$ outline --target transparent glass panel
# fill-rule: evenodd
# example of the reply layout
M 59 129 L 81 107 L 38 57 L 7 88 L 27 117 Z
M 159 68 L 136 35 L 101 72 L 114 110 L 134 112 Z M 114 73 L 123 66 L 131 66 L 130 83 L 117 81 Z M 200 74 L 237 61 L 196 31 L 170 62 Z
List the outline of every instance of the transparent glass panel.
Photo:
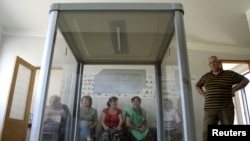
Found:
M 250 117 L 249 119 L 250 115 L 250 94 L 249 96 L 250 89 L 250 85 L 248 84 L 244 89 L 244 93 L 243 93 L 245 97 L 245 104 L 244 105 L 245 109 L 243 110 L 245 110 L 246 122 L 248 125 L 250 122 Z M 245 74 L 245 77 L 249 79 L 250 81 L 250 73 L 249 72 Z
M 155 127 L 156 108 L 155 93 L 156 86 L 155 81 L 155 70 L 153 65 L 85 65 L 83 74 L 82 83 L 82 89 L 81 96 L 83 99 L 81 100 L 78 117 L 79 121 L 79 129 L 80 139 L 85 138 L 86 140 L 86 134 L 84 137 L 84 129 L 86 132 L 86 123 L 91 125 L 95 124 L 93 116 L 90 119 L 91 111 L 91 107 L 96 110 L 98 123 L 94 126 L 94 130 L 90 130 L 92 139 L 101 139 L 99 138 L 110 140 L 117 137 L 121 140 L 129 140 L 129 127 L 126 123 L 126 112 L 135 106 L 131 100 L 134 96 L 140 97 L 141 101 L 140 107 L 144 109 L 147 113 L 145 117 L 145 121 L 147 121 L 146 128 Z M 123 130 L 120 131 L 119 122 L 121 120 L 117 120 L 120 114 L 122 118 L 121 122 L 122 126 L 121 127 Z M 89 99 L 90 96 L 92 100 L 92 104 L 90 107 L 88 102 L 86 103 L 85 99 Z M 139 122 L 133 126 L 139 126 Z M 118 114 L 121 109 L 122 113 Z M 115 103 L 111 103 L 114 99 Z M 116 128 L 118 132 L 115 130 Z
M 162 102 L 163 106 L 162 110 L 163 114 L 163 125 L 164 135 L 165 141 L 173 140 L 180 141 L 183 139 L 182 126 L 182 118 L 183 120 L 182 113 L 181 102 L 180 87 L 180 83 L 178 65 L 177 55 L 177 51 L 175 43 L 175 40 L 173 39 L 164 57 L 163 61 L 161 65 L 161 80 Z
M 78 59 L 83 61 L 88 64 L 93 63 L 114 63 L 118 64 L 125 63 L 151 63 L 159 59 L 164 51 L 166 46 L 162 45 L 168 43 L 169 38 L 171 38 L 173 25 L 172 23 L 173 17 L 173 11 L 169 10 L 93 10 L 74 11 L 67 10 L 63 11 L 60 11 L 59 19 L 59 23 L 63 33 L 72 48 L 72 50 Z M 144 22 L 143 26 L 140 25 Z
M 53 58 L 51 67 L 50 72 L 47 95 L 46 104 L 43 120 L 43 128 L 41 131 L 42 140 L 71 140 L 71 134 L 73 107 L 74 102 L 75 94 L 77 71 L 77 62 L 67 44 L 62 36 L 61 37 L 60 31 L 58 31 L 55 42 L 55 46 L 53 54 Z

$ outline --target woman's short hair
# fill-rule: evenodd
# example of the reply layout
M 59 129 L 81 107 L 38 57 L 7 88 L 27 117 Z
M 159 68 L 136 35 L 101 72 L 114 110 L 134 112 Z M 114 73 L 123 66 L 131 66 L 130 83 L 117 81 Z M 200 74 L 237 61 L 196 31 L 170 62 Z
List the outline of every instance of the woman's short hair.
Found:
M 89 100 L 89 107 L 93 106 L 92 105 L 92 97 L 88 95 L 86 95 L 82 97 L 81 100 L 82 102 L 84 98 L 85 100 L 85 98 Z
M 139 96 L 135 96 L 131 98 L 131 102 L 132 102 L 136 99 L 140 102 L 141 102 L 141 98 Z
M 52 95 L 49 100 L 49 102 L 52 106 L 53 105 L 57 102 L 62 100 L 61 99 L 60 96 L 56 95 Z
M 172 108 L 173 104 L 173 101 L 172 100 L 168 98 L 164 98 L 163 100 L 164 105 L 165 103 L 164 102 L 169 103 L 171 108 Z
M 110 107 L 110 102 L 115 101 L 119 100 L 118 99 L 117 97 L 113 96 L 109 98 L 107 102 L 107 106 Z

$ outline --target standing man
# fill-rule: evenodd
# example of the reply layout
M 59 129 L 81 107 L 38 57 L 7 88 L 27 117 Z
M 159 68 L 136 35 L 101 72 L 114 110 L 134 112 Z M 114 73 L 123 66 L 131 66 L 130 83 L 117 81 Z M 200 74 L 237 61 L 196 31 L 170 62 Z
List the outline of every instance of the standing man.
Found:
M 249 80 L 243 76 L 233 71 L 229 70 L 222 70 L 221 65 L 217 57 L 218 56 L 212 56 L 208 58 L 208 64 L 211 69 L 211 71 L 204 74 L 196 84 L 196 88 L 199 94 L 205 98 L 204 110 L 203 129 L 203 141 L 207 141 L 208 139 L 208 125 L 216 125 L 220 122 L 223 125 L 232 125 L 234 122 L 234 106 L 232 98 L 235 94 L 235 92 L 245 87 L 249 82 Z M 205 89 L 201 88 L 205 87 Z

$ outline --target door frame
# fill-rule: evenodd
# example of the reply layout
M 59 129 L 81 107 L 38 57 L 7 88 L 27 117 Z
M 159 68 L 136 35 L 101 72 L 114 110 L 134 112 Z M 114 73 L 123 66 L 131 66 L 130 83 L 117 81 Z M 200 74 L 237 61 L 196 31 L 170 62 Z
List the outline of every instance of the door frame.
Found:
M 241 89 L 243 90 L 238 91 L 236 95 L 233 99 L 235 104 L 235 124 L 249 124 L 247 118 L 249 118 L 249 114 L 245 114 L 250 112 L 248 109 L 248 111 L 244 111 L 247 109 L 243 107 L 246 106 L 248 106 L 243 104 L 243 101 L 246 101 L 246 97 L 243 96 L 250 93 L 249 91 L 245 91 L 245 89 Z M 225 60 L 221 59 L 220 62 L 223 69 L 227 69 L 232 70 L 239 73 L 243 75 L 245 75 L 246 72 L 250 72 L 250 60 Z M 229 64 L 228 68 L 224 68 L 223 65 L 224 64 Z M 244 68 L 245 69 L 238 69 L 240 68 Z M 249 83 L 248 85 L 250 85 Z M 250 104 L 249 102 L 248 104 Z M 244 64 L 244 67 L 243 66 Z M 243 71 L 244 70 L 246 71 Z
M 6 113 L 5 116 L 4 124 L 3 128 L 2 141 L 7 141 L 11 140 L 20 141 L 26 141 L 27 132 L 29 120 L 30 109 L 32 98 L 32 97 L 34 86 L 36 70 L 37 68 L 32 65 L 23 59 L 21 57 L 17 56 L 12 80 L 11 85 L 9 96 Z M 22 99 L 25 104 L 21 103 Z M 22 97 L 22 96 L 26 96 L 27 97 Z

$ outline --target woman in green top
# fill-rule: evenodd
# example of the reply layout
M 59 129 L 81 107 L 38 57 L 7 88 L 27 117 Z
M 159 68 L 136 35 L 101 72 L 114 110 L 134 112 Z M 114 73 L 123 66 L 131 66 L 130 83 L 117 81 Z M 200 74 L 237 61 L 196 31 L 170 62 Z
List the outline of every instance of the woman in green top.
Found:
M 143 141 L 156 141 L 155 135 L 153 134 L 151 134 L 151 129 L 149 128 L 147 128 L 147 121 L 146 119 L 147 111 L 140 106 L 141 104 L 141 98 L 137 96 L 136 96 L 131 99 L 133 106 L 134 107 L 128 107 L 123 109 L 123 113 L 125 117 L 126 126 L 129 128 L 129 131 L 136 140 Z
M 79 115 L 79 119 L 80 137 L 80 141 L 87 141 L 91 140 L 90 136 L 94 134 L 93 133 L 94 129 L 97 124 L 97 110 L 91 107 L 92 105 L 92 98 L 89 96 L 83 96 L 81 99 L 81 103 L 82 105 L 80 109 Z

